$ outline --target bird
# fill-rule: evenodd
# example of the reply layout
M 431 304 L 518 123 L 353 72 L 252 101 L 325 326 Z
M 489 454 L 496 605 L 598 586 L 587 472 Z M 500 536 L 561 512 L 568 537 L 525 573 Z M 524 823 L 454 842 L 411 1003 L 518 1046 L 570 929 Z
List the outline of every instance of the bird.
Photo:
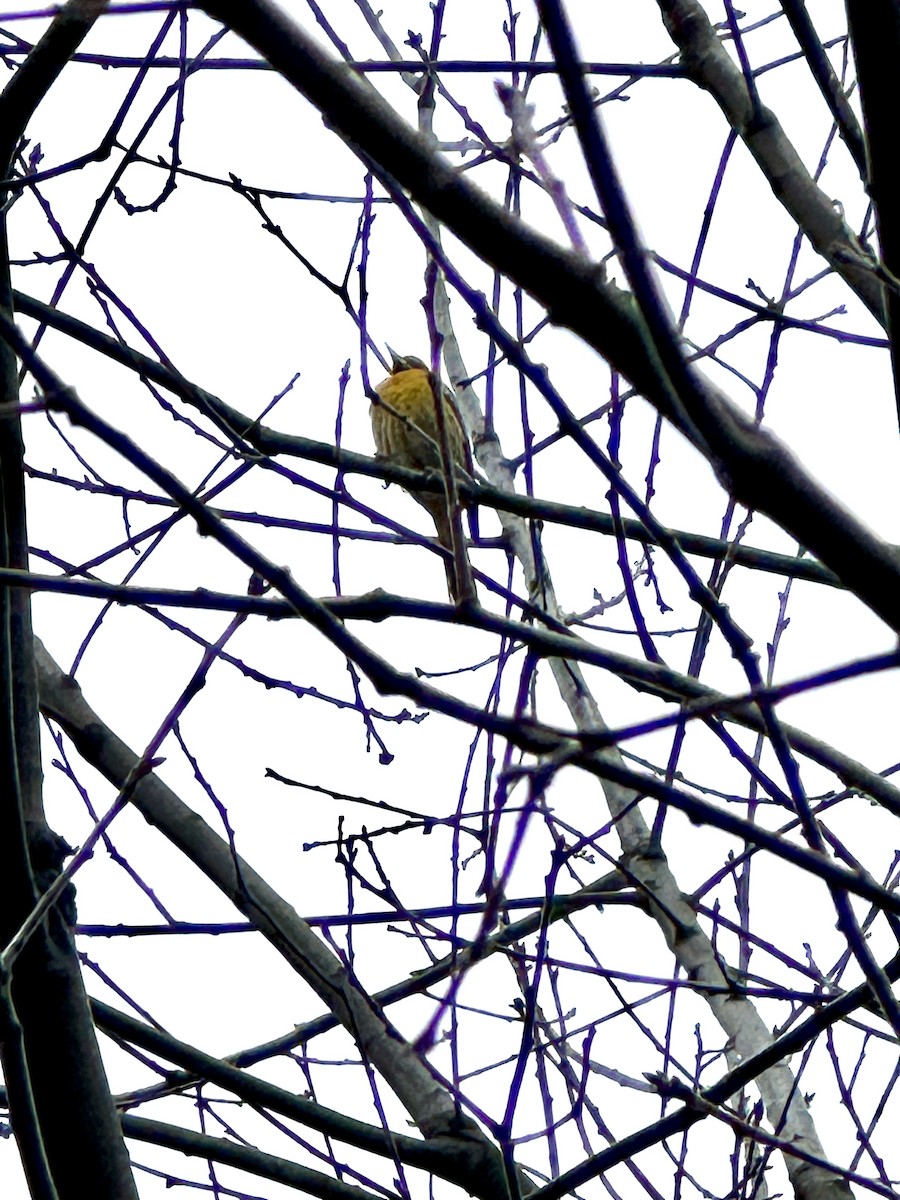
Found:
M 370 418 L 378 457 L 397 465 L 414 469 L 442 469 L 441 439 L 435 402 L 436 391 L 442 396 L 443 423 L 447 446 L 452 463 L 470 476 L 473 472 L 471 448 L 453 393 L 438 380 L 436 388 L 433 374 L 422 360 L 414 356 L 399 355 L 388 346 L 392 361 L 391 373 L 374 388 L 380 402 L 373 400 L 370 407 Z M 451 553 L 444 560 L 449 595 L 454 604 L 459 602 L 466 587 L 461 588 L 454 559 L 450 517 L 445 493 L 410 492 L 414 499 L 428 511 L 435 523 L 439 544 Z

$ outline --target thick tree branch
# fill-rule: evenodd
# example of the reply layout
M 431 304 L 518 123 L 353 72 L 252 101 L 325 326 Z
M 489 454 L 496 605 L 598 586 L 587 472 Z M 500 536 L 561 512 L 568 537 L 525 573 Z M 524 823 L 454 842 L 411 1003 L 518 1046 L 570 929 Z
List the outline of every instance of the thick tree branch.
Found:
M 732 129 L 740 136 L 767 179 L 777 200 L 782 204 L 815 249 L 857 295 L 882 325 L 885 319 L 882 286 L 869 255 L 847 225 L 834 201 L 816 184 L 772 110 L 755 104 L 741 70 L 728 54 L 699 0 L 657 0 L 666 28 L 681 53 L 682 63 L 691 78 L 714 98 Z
M 138 783 L 131 803 L 203 872 L 260 931 L 316 993 L 358 1042 L 361 1054 L 377 1068 L 398 1095 L 425 1136 L 459 1140 L 461 1156 L 473 1169 L 469 1185 L 476 1195 L 495 1198 L 500 1166 L 496 1153 L 478 1129 L 459 1113 L 439 1082 L 384 1016 L 378 1004 L 362 991 L 329 948 L 266 881 L 152 772 Z M 62 726 L 81 754 L 117 788 L 129 776 L 139 757 L 102 722 L 86 703 L 76 682 L 63 674 L 38 641 L 36 650 L 44 711 Z
M 12 293 L 16 310 L 66 334 L 180 397 L 207 417 L 231 438 L 237 437 L 265 456 L 283 455 L 330 466 L 346 474 L 358 474 L 398 484 L 407 490 L 440 491 L 444 484 L 436 474 L 410 470 L 321 441 L 283 433 L 251 418 L 170 368 L 79 320 L 19 291 Z M 458 481 L 458 490 L 465 501 L 523 517 L 615 536 L 617 525 L 610 514 L 579 506 L 568 505 L 475 482 Z M 679 529 L 669 531 L 684 552 L 706 558 L 719 558 L 769 573 L 840 587 L 844 586 L 834 573 L 811 558 L 773 552 Z M 658 539 L 637 519 L 622 517 L 621 528 L 627 538 L 645 545 L 658 545 Z
M 781 0 L 782 7 L 788 19 L 812 74 L 839 129 L 845 145 L 852 158 L 864 183 L 868 183 L 868 167 L 866 141 L 854 111 L 827 55 L 808 12 L 806 0 Z
M 478 1195 L 479 1186 L 469 1160 L 468 1147 L 461 1151 L 458 1140 L 437 1138 L 427 1141 L 370 1125 L 255 1077 L 223 1060 L 207 1054 L 163 1031 L 154 1028 L 94 999 L 92 1009 L 98 1026 L 110 1035 L 136 1045 L 176 1064 L 194 1077 L 216 1084 L 248 1103 L 289 1118 L 342 1142 L 385 1158 L 397 1158 L 406 1165 L 429 1171 Z
M 9 995 L 11 1022 L 20 1022 L 25 1056 L 4 1044 L 4 1070 L 19 1073 L 11 1115 L 29 1183 L 36 1196 L 57 1192 L 61 1200 L 78 1200 L 86 1194 L 124 1200 L 137 1194 L 101 1060 L 74 947 L 61 912 L 55 909 L 15 963 Z M 29 595 L 24 590 L 4 588 L 0 592 L 0 690 L 2 702 L 0 749 L 0 944 L 5 946 L 57 874 L 67 847 L 46 826 L 42 806 L 37 697 Z M 105 7 L 103 0 L 72 0 L 59 10 L 43 36 L 0 95 L 0 178 L 11 176 L 14 153 L 31 117 Z M 27 569 L 28 557 L 16 356 L 4 341 L 0 355 L 0 568 Z M 0 314 L 12 319 L 5 195 L 0 230 Z
M 900 561 L 895 553 L 821 487 L 782 443 L 756 426 L 701 376 L 693 376 L 695 412 L 685 421 L 686 397 L 678 397 L 631 296 L 604 281 L 598 266 L 562 249 L 503 210 L 442 160 L 367 84 L 333 60 L 269 0 L 250 0 L 239 8 L 223 3 L 205 3 L 206 11 L 233 27 L 321 110 L 333 127 L 378 171 L 397 181 L 468 245 L 545 305 L 551 320 L 574 331 L 597 350 L 707 455 L 737 500 L 770 516 L 838 575 L 841 579 L 893 629 L 900 631 Z M 704 437 L 697 439 L 697 421 L 704 425 Z
M 900 417 L 900 269 L 900 174 L 897 170 L 897 128 L 900 115 L 900 8 L 895 0 L 846 0 L 846 8 L 862 103 L 868 151 L 869 193 L 874 206 L 881 254 L 886 270 L 894 282 L 887 290 L 888 330 L 890 338 L 896 405 Z
M 121 1118 L 122 1129 L 127 1137 L 181 1152 L 187 1155 L 217 1162 L 296 1189 L 319 1200 L 386 1200 L 401 1200 L 396 1193 L 372 1192 L 285 1159 L 227 1139 L 214 1137 L 148 1118 L 124 1114 Z

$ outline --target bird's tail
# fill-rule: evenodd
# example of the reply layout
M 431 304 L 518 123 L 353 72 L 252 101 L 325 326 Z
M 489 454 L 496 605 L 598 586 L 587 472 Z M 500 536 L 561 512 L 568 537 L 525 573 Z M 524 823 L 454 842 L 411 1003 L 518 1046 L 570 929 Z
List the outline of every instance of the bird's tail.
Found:
M 457 568 L 455 559 L 453 555 L 453 542 L 451 528 L 445 504 L 442 502 L 431 511 L 435 524 L 439 543 L 448 552 L 449 556 L 442 556 L 446 575 L 448 591 L 450 599 L 454 604 L 459 603 L 461 591 L 457 577 Z

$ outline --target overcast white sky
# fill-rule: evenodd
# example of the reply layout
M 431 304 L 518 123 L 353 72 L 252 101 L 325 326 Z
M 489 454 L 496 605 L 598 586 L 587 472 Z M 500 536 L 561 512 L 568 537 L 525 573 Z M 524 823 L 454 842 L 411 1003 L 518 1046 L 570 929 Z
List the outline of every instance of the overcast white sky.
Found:
M 282 786 L 263 775 L 269 767 L 300 781 L 441 818 L 477 810 L 493 796 L 504 748 L 437 714 L 406 721 L 407 701 L 359 684 L 392 761 L 384 765 L 367 739 L 343 658 L 305 624 L 251 619 L 227 648 L 274 687 L 218 663 L 181 723 L 183 738 L 227 812 L 238 851 L 306 917 L 346 910 L 348 880 L 332 846 L 341 816 L 345 835 L 401 821 L 356 804 Z M 158 212 L 132 214 L 108 202 L 83 256 L 183 375 L 253 417 L 296 380 L 265 421 L 279 430 L 333 442 L 343 362 L 351 360 L 342 416 L 342 445 L 373 454 L 356 324 L 233 189 L 184 176 Z M 361 206 L 297 196 L 362 198 L 365 171 L 307 103 L 271 72 L 205 70 L 188 79 L 180 154 L 190 172 L 293 194 L 264 202 L 269 217 L 318 270 L 339 281 L 347 267 Z M 886 351 L 793 330 L 783 337 L 764 422 L 794 449 L 808 470 L 883 537 L 900 543 L 896 489 L 897 420 Z M 176 1036 L 223 1055 L 277 1036 L 321 1012 L 321 1004 L 256 933 L 223 937 L 80 938 L 79 946 L 117 986 Z M 601 111 L 648 248 L 688 270 L 727 128 L 713 101 L 687 80 L 645 79 Z M 198 643 L 137 608 L 110 610 L 82 655 L 77 677 L 96 712 L 140 753 L 200 661 Z M 748 300 L 782 295 L 795 231 L 746 151 L 736 147 L 719 199 L 699 275 Z M 51 331 L 41 353 L 84 400 L 194 488 L 222 457 L 218 448 L 166 413 L 133 375 Z M 483 708 L 498 686 L 505 712 L 514 704 L 522 653 L 497 677 L 497 639 L 456 626 L 400 619 L 352 628 L 388 660 Z M 773 677 L 780 682 L 893 647 L 896 638 L 857 601 L 833 588 L 794 584 Z M 86 564 L 170 512 L 35 478 L 28 494 L 31 545 L 70 564 Z M 368 266 L 368 330 L 377 343 L 427 357 L 422 248 L 400 214 L 376 203 Z M 780 715 L 881 771 L 895 761 L 896 672 L 850 682 L 784 702 Z M 753 928 L 793 958 L 829 971 L 843 950 L 823 886 L 765 858 L 754 870 Z M 95 148 L 133 79 L 133 71 L 72 64 L 39 110 L 30 133 L 48 169 Z M 407 908 L 475 900 L 485 863 L 472 836 L 463 836 L 456 866 L 448 827 L 375 839 L 379 859 Z M 248 570 L 183 520 L 157 545 L 124 550 L 91 568 L 103 579 L 147 585 L 245 592 Z M 234 921 L 233 908 L 135 812 L 125 811 L 111 829 L 114 846 L 177 921 Z M 516 979 L 506 962 L 488 962 L 463 989 L 458 1042 L 462 1073 L 517 1052 Z M 569 3 L 586 60 L 655 63 L 674 51 L 650 0 Z M 727 500 L 702 457 L 666 428 L 652 509 L 667 526 L 717 536 Z M 623 590 L 612 539 L 548 525 L 542 539 L 563 612 L 580 613 Z M 339 549 L 343 593 L 379 588 L 443 600 L 443 569 L 427 548 L 345 538 Z M 157 491 L 89 435 L 58 422 L 82 461 L 41 413 L 24 418 L 29 467 L 80 481 L 89 470 L 112 486 Z M 669 979 L 673 964 L 657 930 L 638 912 L 611 907 L 576 924 L 605 969 Z M 609 367 L 570 334 L 547 327 L 528 346 L 571 407 L 584 415 L 610 399 Z M 762 75 L 758 87 L 813 170 L 831 129 L 828 114 L 802 63 Z M 316 597 L 334 596 L 334 545 L 328 534 L 234 522 L 237 529 Z M 155 906 L 104 850 L 77 877 L 81 923 L 162 923 Z M 258 466 L 214 501 L 232 511 L 328 524 L 332 499 Z M 501 0 L 448 0 L 443 57 L 508 57 Z M 418 940 L 376 925 L 353 933 L 354 968 L 365 988 L 377 991 L 428 962 Z M 668 666 L 685 671 L 698 615 L 681 581 L 657 554 L 666 614 L 638 580 L 638 596 L 651 631 L 682 631 L 656 640 Z M 560 930 L 552 950 L 561 963 L 562 1006 L 576 1029 L 617 1007 L 574 934 Z M 701 886 L 739 843 L 674 815 L 667 821 L 665 849 L 683 891 Z M 829 812 L 830 826 L 880 881 L 897 843 L 893 819 L 858 797 Z M 533 490 L 545 498 L 607 510 L 606 485 L 573 449 L 561 444 L 536 458 Z M 60 229 L 75 242 L 122 154 L 45 183 L 40 192 Z M 736 569 L 723 597 L 764 658 L 775 629 L 782 578 Z M 769 324 L 728 340 L 706 372 L 746 411 L 765 372 Z M 34 628 L 67 671 L 101 607 L 96 601 L 36 595 Z M 855 1143 L 826 1055 L 817 1053 L 802 1083 L 829 1154 L 847 1166 Z M 880 330 L 839 280 L 825 278 L 789 306 L 790 316 L 824 322 L 842 331 L 879 338 Z M 621 1017 L 597 1028 L 591 1055 L 635 1080 L 664 1064 L 637 1022 Z M 748 779 L 704 729 L 692 728 L 678 766 L 688 780 L 746 797 Z M 607 820 L 597 783 L 569 768 L 555 777 L 547 801 L 558 820 L 585 834 Z M 48 819 L 75 846 L 93 824 L 49 737 L 45 765 Z M 99 54 L 144 55 L 163 19 L 153 12 L 105 17 L 83 47 Z M 655 414 L 641 399 L 627 402 L 620 454 L 625 477 L 643 496 Z M 690 1194 L 727 1192 L 732 1134 L 707 1122 L 699 1135 Z M 619 727 L 669 710 L 604 673 L 586 671 L 608 724 Z M 590 1084 L 618 1136 L 659 1116 L 659 1098 L 608 1081 Z M 553 848 L 545 826 L 534 820 L 506 886 L 510 898 L 542 894 Z M 14 259 L 60 253 L 46 210 L 25 193 L 10 216 Z M 319 1100 L 377 1120 L 360 1067 L 312 1066 Z M 400 488 L 348 475 L 349 496 L 427 536 L 429 519 Z M 443 80 L 496 142 L 510 134 L 489 74 Z M 708 1049 L 723 1045 L 707 1008 L 683 990 L 674 1006 L 674 1052 L 691 1072 L 697 1026 Z M 867 202 L 848 153 L 836 143 L 820 182 L 858 230 Z M 518 456 L 524 442 L 517 374 L 504 367 L 495 373 L 494 415 L 504 454 Z M 167 739 L 162 777 L 218 831 L 223 823 L 175 740 Z M 351 0 L 326 0 L 322 8 L 357 60 L 385 56 Z M 704 346 L 743 318 L 737 307 L 698 294 L 684 334 Z M 596 207 L 571 129 L 546 154 L 575 202 Z M 401 50 L 409 28 L 430 39 L 431 4 L 388 0 L 381 19 Z M 625 603 L 596 618 L 596 644 L 641 656 Z M 451 312 L 470 374 L 484 371 L 489 344 L 458 296 Z M 701 679 L 721 691 L 742 690 L 746 680 L 715 633 Z M 476 1104 L 498 1119 L 510 1084 L 508 1064 L 465 1084 Z M 746 37 L 754 66 L 796 49 L 783 18 Z M 110 331 L 79 266 L 58 307 Z M 153 70 L 119 137 L 128 146 L 175 72 Z M 158 166 L 131 164 L 120 184 L 130 204 L 148 204 L 166 179 Z M 226 1107 L 243 1135 L 278 1154 L 303 1154 L 258 1118 Z M 136 1059 L 109 1050 L 112 1089 L 131 1092 L 157 1077 Z M 15 286 L 47 301 L 63 269 L 58 261 L 16 269 Z M 522 187 L 523 216 L 562 242 L 565 235 L 544 194 Z M 560 117 L 559 85 L 543 76 L 530 91 L 538 130 Z M 135 1160 L 207 1183 L 203 1164 L 136 1146 Z M 228 615 L 169 609 L 167 615 L 212 641 L 227 627 Z M 893 1068 L 894 1045 L 870 1044 L 865 1064 L 874 1098 Z M 514 1131 L 525 1136 L 544 1125 L 530 1071 Z M 25 1195 L 12 1139 L 0 1146 L 0 1178 L 10 1199 Z M 535 694 L 539 717 L 563 726 L 569 719 L 543 671 Z M 415 1038 L 432 1010 L 421 999 L 390 1010 L 402 1033 Z M 115 793 L 73 753 L 76 778 L 102 812 Z M 789 536 L 756 516 L 745 541 L 793 554 Z M 632 753 L 665 765 L 673 734 L 669 730 L 629 742 Z M 447 247 L 473 284 L 491 295 L 492 274 L 448 237 Z M 145 157 L 170 154 L 171 103 L 140 148 Z M 813 14 L 824 41 L 842 32 L 842 4 L 819 0 Z M 472 551 L 473 564 L 505 585 L 508 559 L 498 546 Z M 412 122 L 416 99 L 399 78 L 370 77 Z M 347 1036 L 330 1033 L 309 1049 L 322 1063 L 354 1056 Z M 279 1058 L 259 1070 L 297 1091 L 307 1086 L 295 1063 Z M 166 1099 L 146 1111 L 197 1127 L 190 1099 Z M 435 129 L 449 143 L 463 136 L 463 123 L 439 97 Z M 335 472 L 296 459 L 278 461 L 297 475 L 331 488 Z M 507 172 L 494 163 L 471 172 L 481 186 L 502 199 Z M 531 3 L 519 4 L 519 58 L 528 57 L 536 19 Z M 674 1167 L 656 1150 L 640 1161 L 664 1193 Z M 538 438 L 554 431 L 554 419 L 531 392 L 528 417 Z M 191 12 L 188 52 L 199 52 L 215 25 Z M 666 999 L 638 1011 L 660 1039 L 669 1015 Z M 575 865 L 584 883 L 609 869 L 597 848 Z M 803 763 L 810 795 L 837 788 L 834 777 Z M 585 1153 L 571 1125 L 559 1134 L 567 1168 Z M 799 988 L 798 978 L 759 953 L 759 973 Z M 155 354 L 119 309 L 115 325 L 131 346 Z M 288 1195 L 279 1187 L 220 1173 L 250 1194 Z M 30 40 L 44 24 L 5 15 L 0 24 Z M 521 1162 L 548 1171 L 541 1140 L 520 1147 Z M 822 268 L 805 245 L 793 276 L 796 285 Z M 123 999 L 89 969 L 90 992 L 122 1007 Z M 327 44 L 305 2 L 283 6 Z M 746 0 L 742 26 L 771 14 L 775 5 Z M 760 1007 L 769 1025 L 787 1020 L 790 1006 L 769 1000 Z M 345 506 L 339 520 L 367 533 L 377 526 Z M 734 919 L 733 883 L 709 895 Z M 684 284 L 662 274 L 673 310 L 680 311 Z M 164 1180 L 140 1174 L 141 1196 L 163 1196 Z M 592 251 L 607 253 L 605 233 L 583 222 Z M 621 1169 L 610 1178 L 623 1195 L 635 1195 L 636 1182 Z M 371 912 L 381 904 L 355 884 L 354 907 Z M 212 57 L 251 55 L 229 36 Z M 511 330 L 517 313 L 507 285 L 500 316 Z M 405 1113 L 385 1094 L 389 1122 L 405 1131 Z M 882 962 L 891 950 L 876 922 L 872 945 Z M 859 1034 L 840 1042 L 852 1070 Z M 524 328 L 534 327 L 538 309 L 526 299 Z M 389 1187 L 391 1167 L 364 1165 Z M 496 535 L 497 519 L 482 513 L 482 534 Z M 614 857 L 619 845 L 609 832 L 598 843 Z M 787 1186 L 776 1159 L 770 1190 Z M 433 1060 L 448 1072 L 451 1058 L 442 1045 Z M 359 870 L 378 881 L 361 845 Z M 623 80 L 596 76 L 601 95 Z M 347 930 L 333 927 L 334 944 L 347 949 Z M 605 450 L 607 424 L 589 426 Z M 722 934 L 723 955 L 736 955 L 736 942 Z M 622 983 L 632 1001 L 649 988 Z M 178 52 L 174 30 L 161 52 Z M 356 260 L 348 284 L 358 300 Z

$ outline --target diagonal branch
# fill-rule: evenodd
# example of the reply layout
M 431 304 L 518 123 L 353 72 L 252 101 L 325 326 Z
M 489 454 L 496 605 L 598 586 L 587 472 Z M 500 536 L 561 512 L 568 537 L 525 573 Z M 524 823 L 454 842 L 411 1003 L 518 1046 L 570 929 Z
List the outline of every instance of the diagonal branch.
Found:
M 776 438 L 756 425 L 702 376 L 692 376 L 696 415 L 686 420 L 684 404 L 667 373 L 631 295 L 604 281 L 599 266 L 561 248 L 502 209 L 441 159 L 370 86 L 334 62 L 270 0 L 250 0 L 239 8 L 211 0 L 203 6 L 211 15 L 228 22 L 324 113 L 328 121 L 380 176 L 395 180 L 468 245 L 545 305 L 551 320 L 576 332 L 610 362 L 705 454 L 738 501 L 771 517 L 836 573 L 843 581 L 893 629 L 900 631 L 900 563 L 895 552 L 835 500 Z M 698 437 L 696 421 L 703 418 L 704 437 Z
M 353 1035 L 362 1053 L 388 1081 L 427 1138 L 442 1136 L 466 1147 L 462 1158 L 472 1166 L 468 1185 L 474 1194 L 493 1197 L 499 1168 L 496 1153 L 478 1129 L 460 1115 L 439 1081 L 385 1017 L 379 1006 L 350 977 L 345 968 L 289 904 L 216 833 L 153 773 L 140 780 L 133 794 L 132 804 L 203 872 L 260 931 L 319 996 L 341 1024 Z M 44 711 L 64 729 L 82 755 L 116 787 L 131 773 L 138 756 L 107 727 L 88 705 L 75 681 L 63 673 L 36 638 L 36 652 Z
M 768 108 L 755 104 L 743 74 L 729 56 L 699 0 L 657 0 L 666 28 L 681 53 L 682 64 L 696 84 L 711 94 L 731 127 L 740 136 L 767 179 L 774 194 L 814 247 L 883 325 L 885 317 L 882 287 L 871 258 L 844 220 L 833 200 L 816 184 L 784 130 L 776 115 Z
M 809 66 L 810 70 L 841 133 L 844 142 L 864 182 L 868 182 L 869 170 L 865 137 L 841 83 L 834 70 L 807 10 L 806 0 L 781 0 L 782 6 Z
M 760 458 L 783 473 L 785 452 L 739 416 L 725 400 L 699 384 L 700 398 L 688 415 L 687 401 L 661 365 L 633 302 L 603 284 L 589 263 L 551 247 L 467 186 L 366 88 L 359 87 L 263 0 L 243 8 L 234 26 L 318 106 L 345 136 L 360 148 L 367 163 L 401 183 L 437 217 L 466 239 L 472 247 L 545 303 L 552 318 L 581 332 L 617 366 L 628 360 L 627 376 L 640 387 L 636 375 L 652 377 L 649 396 L 715 463 L 743 500 L 760 472 Z M 727 978 L 651 836 L 635 803 L 640 794 L 630 782 L 634 775 L 620 770 L 618 752 L 611 747 L 593 760 L 622 841 L 627 867 L 651 899 L 651 909 L 673 953 L 691 978 L 727 989 Z M 765 1072 L 759 1083 L 772 1122 L 783 1127 L 816 1162 L 824 1158 L 812 1121 L 788 1068 L 781 1063 Z M 747 999 L 710 995 L 710 1004 L 740 1057 L 755 1052 L 770 1041 L 767 1028 Z M 576 667 L 556 659 L 550 661 L 565 701 L 579 728 L 604 729 L 602 718 Z M 814 528 L 823 518 L 818 494 L 814 522 L 805 489 L 814 482 L 794 476 L 795 494 L 808 506 L 801 525 L 819 544 Z M 809 1197 L 823 1184 L 822 1168 L 805 1162 L 794 1176 Z M 888 578 L 898 575 L 898 565 L 872 543 L 868 543 Z M 526 553 L 525 568 L 530 587 L 552 598 L 548 581 L 537 579 Z M 602 309 L 623 338 L 598 336 L 598 309 Z M 900 624 L 898 608 L 882 591 L 878 609 Z M 569 315 L 591 289 L 596 295 L 583 312 Z M 488 249 L 482 234 L 489 223 L 498 237 Z M 220 4 L 206 5 L 212 15 L 226 16 Z M 754 505 L 770 512 L 772 507 L 754 495 Z M 415 160 L 428 160 L 427 170 L 413 170 Z M 630 356 L 641 342 L 640 362 Z M 827 1183 L 842 1186 L 826 1171 Z M 507 253 L 518 240 L 519 254 Z M 565 276 L 565 289 L 556 287 Z
M 239 437 L 265 457 L 283 455 L 333 467 L 347 474 L 359 474 L 396 483 L 409 490 L 440 491 L 444 482 L 428 474 L 405 468 L 317 440 L 278 431 L 246 415 L 169 367 L 81 321 L 17 290 L 12 296 L 16 310 L 64 333 L 175 394 L 209 418 L 230 437 Z M 616 521 L 607 513 L 518 493 L 507 487 L 460 479 L 456 483 L 462 500 L 523 517 L 616 536 Z M 844 586 L 832 571 L 810 558 L 779 553 L 679 529 L 668 530 L 684 553 L 706 558 L 720 558 L 758 570 L 837 587 Z M 660 541 L 637 519 L 619 518 L 626 538 L 646 545 L 657 545 Z M 468 377 L 459 359 L 451 373 L 456 380 Z
M 886 271 L 894 283 L 887 293 L 888 322 L 897 409 L 900 416 L 900 300 L 896 281 L 900 275 L 900 178 L 896 169 L 896 141 L 897 115 L 900 110 L 900 11 L 894 0 L 847 0 L 846 8 L 862 103 L 868 151 L 869 191 L 875 212 L 879 244 Z
M 26 1177 L 35 1196 L 73 1200 L 85 1194 L 124 1200 L 137 1194 L 102 1064 L 70 932 L 58 907 L 49 915 L 3 985 L 6 1002 L 2 1060 L 13 1090 L 12 1124 L 22 1155 Z M 0 944 L 4 945 L 33 910 L 38 896 L 56 877 L 67 847 L 48 827 L 43 814 L 37 697 L 29 596 L 25 591 L 0 589 L 0 798 Z M 56 11 L 53 21 L 0 94 L 0 178 L 8 178 L 16 148 L 34 113 L 106 6 L 104 0 L 71 0 Z M 26 569 L 28 552 L 16 357 L 6 342 L 0 348 L 0 567 Z M 6 214 L 8 195 L 0 194 L 0 316 L 12 318 Z
M 135 1019 L 95 999 L 91 1005 L 98 1026 L 110 1035 L 141 1047 L 176 1064 L 194 1077 L 217 1084 L 249 1104 L 279 1114 L 344 1143 L 389 1159 L 397 1158 L 405 1164 L 429 1171 L 449 1181 L 470 1189 L 475 1185 L 466 1152 L 461 1154 L 458 1143 L 451 1139 L 424 1140 L 373 1126 L 258 1078 L 219 1058 L 209 1055 L 163 1031 Z
M 157 1120 L 126 1114 L 121 1117 L 123 1131 L 127 1137 L 178 1151 L 184 1154 L 227 1165 L 250 1173 L 255 1177 L 268 1179 L 322 1200 L 385 1200 L 401 1200 L 398 1194 L 391 1192 L 382 1193 L 366 1190 L 294 1162 L 230 1140 L 195 1132 Z

